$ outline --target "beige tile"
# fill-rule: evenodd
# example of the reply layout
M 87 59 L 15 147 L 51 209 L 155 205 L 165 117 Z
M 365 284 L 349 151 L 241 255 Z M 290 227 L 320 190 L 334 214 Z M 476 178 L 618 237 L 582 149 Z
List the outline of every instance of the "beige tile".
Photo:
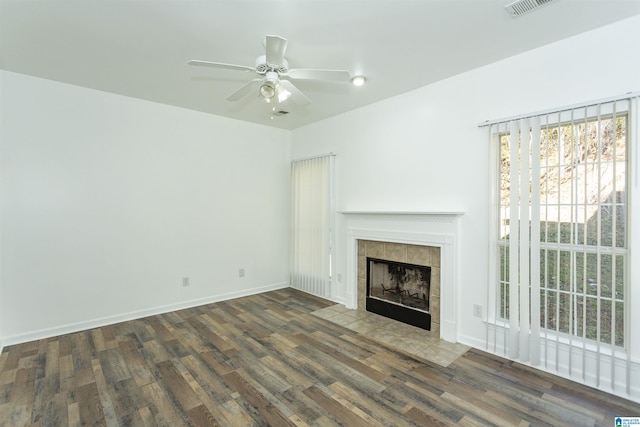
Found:
M 338 313 L 343 314 L 348 314 L 355 311 L 356 310 L 350 309 L 341 304 L 336 304 L 327 308 L 330 309 Z
M 373 330 L 368 333 L 367 336 L 408 353 L 415 354 L 426 349 L 431 344 L 426 342 L 425 342 L 408 337 L 404 335 L 383 330 Z
M 337 312 L 328 308 L 324 308 L 324 309 L 317 310 L 312 313 L 314 316 L 328 320 L 332 320 L 332 318 L 340 314 Z
M 403 244 L 386 242 L 384 245 L 384 259 L 386 260 L 400 262 L 407 262 L 407 245 Z
M 439 339 L 440 329 L 439 318 L 432 317 L 431 332 L 372 313 L 361 310 L 348 309 L 339 303 L 316 311 L 312 314 L 350 329 L 364 336 L 389 346 L 405 352 L 433 362 L 446 367 L 469 349 L 467 346 L 447 342 Z
M 348 324 L 344 325 L 344 326 L 368 337 L 368 333 L 378 328 L 378 326 L 364 319 L 359 319 L 361 320 L 356 320 Z
M 430 266 L 430 252 L 427 246 L 419 245 L 407 245 L 407 262 L 413 264 L 419 265 Z
M 383 329 L 393 331 L 400 334 L 421 339 L 426 337 L 427 331 L 423 329 L 391 319 L 383 325 Z
M 355 321 L 354 317 L 351 316 L 347 314 L 336 314 L 336 315 L 328 319 L 335 323 L 346 327 Z
M 441 249 L 438 247 L 429 247 L 431 266 L 434 267 L 440 267 L 440 257 Z
M 364 240 L 358 239 L 357 242 L 357 247 L 358 255 L 366 256 L 366 253 L 365 248 L 366 248 Z
M 366 256 L 376 258 L 384 258 L 384 243 L 376 241 L 366 241 Z
M 439 339 L 440 337 L 440 324 L 439 319 L 432 316 L 431 325 L 431 330 L 429 331 L 431 336 L 435 340 Z
M 365 316 L 367 321 L 378 326 L 383 326 L 387 324 L 392 320 L 380 315 L 373 313 L 369 312 L 365 312 L 367 316 Z
M 430 301 L 430 311 L 432 318 L 439 319 L 440 319 L 440 299 L 438 298 L 432 298 Z
M 400 347 L 394 343 L 399 339 L 400 335 L 396 332 L 381 328 L 377 328 L 372 330 L 367 333 L 367 337 L 374 339 L 399 348 Z
M 350 310 L 352 311 L 348 313 L 344 313 L 350 316 L 355 320 L 363 320 L 368 318 L 368 313 L 364 310 Z
M 366 264 L 366 257 L 364 256 L 358 256 L 357 261 L 357 275 L 359 279 L 362 278 L 366 278 L 367 265 Z
M 366 311 L 366 282 L 364 278 L 358 280 L 357 287 L 357 309 L 360 311 Z
M 432 298 L 437 296 L 438 297 L 441 295 L 440 290 L 440 282 L 441 284 L 440 271 L 441 273 L 440 267 L 431 267 L 431 271 L 430 294 Z
M 434 347 L 443 350 L 453 353 L 459 356 L 463 355 L 467 351 L 468 351 L 470 347 L 459 343 L 451 343 L 443 340 L 439 340 L 433 344 Z
M 418 356 L 442 366 L 446 367 L 455 361 L 459 356 L 458 354 L 445 350 L 439 348 L 434 344 L 423 349 L 415 353 Z

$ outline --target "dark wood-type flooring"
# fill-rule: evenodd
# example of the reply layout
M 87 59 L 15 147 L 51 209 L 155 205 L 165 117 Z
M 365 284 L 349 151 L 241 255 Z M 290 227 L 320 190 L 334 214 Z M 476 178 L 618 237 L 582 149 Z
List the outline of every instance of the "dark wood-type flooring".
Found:
M 292 289 L 285 289 L 8 347 L 0 357 L 0 426 L 76 426 L 95 425 L 118 426 L 287 426 L 291 425 L 330 426 L 474 426 L 497 425 L 505 426 L 614 425 L 614 416 L 640 416 L 640 405 L 526 367 L 473 349 L 446 368 L 385 346 L 345 328 L 309 314 L 332 303 Z

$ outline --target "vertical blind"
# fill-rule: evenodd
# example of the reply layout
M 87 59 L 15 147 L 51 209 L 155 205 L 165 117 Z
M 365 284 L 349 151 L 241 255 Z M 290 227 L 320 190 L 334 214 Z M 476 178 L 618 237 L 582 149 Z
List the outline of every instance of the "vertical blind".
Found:
M 291 162 L 291 224 L 290 285 L 294 288 L 326 298 L 330 298 L 330 261 L 331 239 L 332 184 L 333 154 Z
M 629 227 L 628 184 L 631 180 L 628 164 L 634 118 L 637 108 L 637 97 L 611 100 L 487 124 L 492 148 L 493 195 L 491 232 L 492 236 L 490 285 L 487 301 L 492 315 L 488 318 L 487 347 L 495 352 L 595 386 L 630 393 L 629 308 Z

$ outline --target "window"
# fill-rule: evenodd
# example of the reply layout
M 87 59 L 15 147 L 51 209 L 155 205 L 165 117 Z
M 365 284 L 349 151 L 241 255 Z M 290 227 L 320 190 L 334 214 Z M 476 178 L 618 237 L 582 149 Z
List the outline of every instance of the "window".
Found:
M 577 338 L 620 347 L 624 347 L 625 291 L 626 285 L 628 200 L 627 193 L 627 173 L 628 117 L 625 111 L 617 111 L 620 106 L 613 103 L 540 117 L 542 123 L 537 136 L 531 134 L 537 131 L 522 125 L 516 132 L 499 131 L 499 207 L 498 211 L 499 295 L 499 316 L 505 319 L 511 318 L 513 301 L 522 302 L 521 296 L 511 300 L 513 270 L 510 261 L 516 253 L 521 258 L 522 245 L 514 252 L 509 242 L 515 238 L 529 240 L 527 251 L 539 250 L 539 256 L 532 257 L 527 254 L 528 262 L 539 261 L 539 267 L 530 266 L 530 275 L 535 270 L 540 279 L 537 287 L 539 307 L 530 306 L 530 310 L 539 310 L 539 323 L 544 333 L 566 334 Z M 525 228 L 511 226 L 524 218 L 536 216 L 540 222 L 533 227 L 530 220 Z M 530 144 L 526 141 L 538 138 L 540 143 Z M 512 209 L 514 203 L 520 204 L 520 209 Z M 528 292 L 534 291 L 528 283 Z
M 291 165 L 291 207 L 290 284 L 294 288 L 326 298 L 331 297 L 331 252 L 333 197 L 332 187 L 333 155 L 328 155 L 293 161 Z
M 488 123 L 491 157 L 492 194 L 489 250 L 491 264 L 487 297 L 488 315 L 486 326 L 487 350 L 628 398 L 638 387 L 640 378 L 633 374 L 638 368 L 635 358 L 639 332 L 632 320 L 638 315 L 631 310 L 637 294 L 629 290 L 638 283 L 639 263 L 630 261 L 639 257 L 629 249 L 638 247 L 638 234 L 629 232 L 632 219 L 630 200 L 638 196 L 640 175 L 635 164 L 640 158 L 637 151 L 638 137 L 635 130 L 640 118 L 637 93 L 597 103 Z

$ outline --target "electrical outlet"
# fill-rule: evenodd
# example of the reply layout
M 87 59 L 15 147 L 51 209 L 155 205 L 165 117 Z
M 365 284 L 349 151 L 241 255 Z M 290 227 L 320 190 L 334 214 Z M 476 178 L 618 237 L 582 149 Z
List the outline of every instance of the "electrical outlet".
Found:
M 190 284 L 189 277 L 183 277 L 182 282 L 182 286 L 185 287 L 189 286 Z
M 239 270 L 239 277 L 244 277 L 245 275 L 245 270 L 246 269 L 242 268 L 240 269 Z
M 482 305 L 476 304 L 474 304 L 474 316 L 477 317 L 482 317 Z

